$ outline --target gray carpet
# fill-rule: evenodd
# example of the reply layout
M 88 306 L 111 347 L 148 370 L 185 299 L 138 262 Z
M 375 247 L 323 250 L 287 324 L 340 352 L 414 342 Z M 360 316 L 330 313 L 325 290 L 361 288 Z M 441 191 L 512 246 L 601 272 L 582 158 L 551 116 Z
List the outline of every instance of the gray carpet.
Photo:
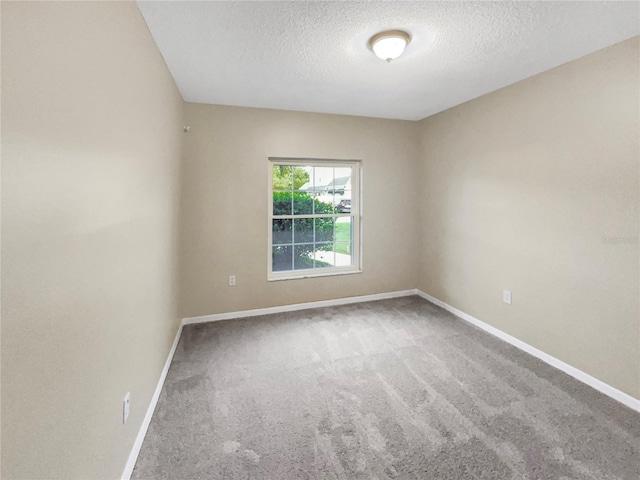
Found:
M 136 479 L 257 479 L 264 480 L 313 479 L 640 479 L 640 415 L 555 369 L 464 322 L 436 306 L 415 296 L 396 299 L 189 326 L 185 328 L 132 477 Z

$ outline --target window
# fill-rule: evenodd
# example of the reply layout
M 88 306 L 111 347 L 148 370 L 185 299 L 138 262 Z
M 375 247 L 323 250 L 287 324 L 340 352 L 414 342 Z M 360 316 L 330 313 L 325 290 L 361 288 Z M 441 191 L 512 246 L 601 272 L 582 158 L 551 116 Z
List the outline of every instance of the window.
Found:
M 274 280 L 360 272 L 360 161 L 286 159 L 269 158 L 269 243 L 268 280 Z

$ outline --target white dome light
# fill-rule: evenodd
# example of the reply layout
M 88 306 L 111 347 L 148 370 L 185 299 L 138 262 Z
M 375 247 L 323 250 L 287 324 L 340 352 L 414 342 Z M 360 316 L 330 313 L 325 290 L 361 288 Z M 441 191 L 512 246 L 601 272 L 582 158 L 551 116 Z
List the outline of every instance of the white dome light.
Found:
M 411 38 L 408 33 L 398 30 L 392 30 L 375 34 L 369 41 L 369 46 L 377 57 L 388 62 L 397 58 L 404 52 L 406 45 L 410 42 Z

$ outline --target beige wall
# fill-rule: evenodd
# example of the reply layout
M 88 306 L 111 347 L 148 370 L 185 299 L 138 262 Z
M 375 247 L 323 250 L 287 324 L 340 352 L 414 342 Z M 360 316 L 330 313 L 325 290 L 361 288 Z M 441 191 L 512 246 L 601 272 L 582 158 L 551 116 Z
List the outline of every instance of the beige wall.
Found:
M 422 161 L 420 169 L 421 241 L 420 289 L 562 360 L 631 395 L 640 398 L 639 250 L 638 245 L 640 139 L 639 110 L 639 41 L 636 37 L 454 108 L 422 121 Z M 502 304 L 502 289 L 512 290 L 513 305 Z M 625 243 L 604 243 L 603 238 Z
M 176 276 L 178 181 L 183 102 L 134 2 L 11 3 L 2 1 L 2 479 L 79 479 L 120 478 L 178 326 Z M 122 398 L 130 390 L 132 412 L 126 425 L 122 424 Z
M 415 172 L 418 149 L 418 124 L 412 122 L 234 107 L 187 104 L 184 121 L 192 127 L 185 142 L 181 228 L 183 233 L 181 255 L 181 312 L 184 317 L 415 288 L 417 279 L 415 258 L 417 243 L 415 187 Z M 267 217 L 268 157 L 278 157 L 352 159 L 362 159 L 364 208 L 363 215 L 363 273 L 343 276 L 267 282 Z M 237 286 L 229 287 L 227 277 L 232 274 L 237 275 Z

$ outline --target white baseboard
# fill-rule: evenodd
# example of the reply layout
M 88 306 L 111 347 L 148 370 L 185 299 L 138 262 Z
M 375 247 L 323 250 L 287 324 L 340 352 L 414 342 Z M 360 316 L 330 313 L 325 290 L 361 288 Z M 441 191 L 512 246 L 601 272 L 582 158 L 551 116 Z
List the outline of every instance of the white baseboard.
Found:
M 175 337 L 174 341 L 167 358 L 145 416 L 133 446 L 121 478 L 121 480 L 130 480 L 134 468 L 141 448 L 152 418 L 161 392 L 170 366 L 172 362 L 183 328 L 183 324 L 181 323 Z
M 424 292 L 417 290 L 417 294 L 421 297 L 439 306 L 467 322 L 472 324 L 533 356 L 562 371 L 606 395 L 631 408 L 636 411 L 640 412 L 640 400 L 633 397 L 574 367 L 528 344 L 496 328 L 491 326 L 464 312 Z
M 409 296 L 419 294 L 417 289 L 406 290 L 384 293 L 334 299 L 287 305 L 232 312 L 185 318 L 182 322 L 185 325 L 211 322 L 238 318 L 242 318 L 301 310 L 324 307 L 344 305 L 357 303 Z

